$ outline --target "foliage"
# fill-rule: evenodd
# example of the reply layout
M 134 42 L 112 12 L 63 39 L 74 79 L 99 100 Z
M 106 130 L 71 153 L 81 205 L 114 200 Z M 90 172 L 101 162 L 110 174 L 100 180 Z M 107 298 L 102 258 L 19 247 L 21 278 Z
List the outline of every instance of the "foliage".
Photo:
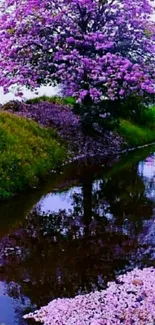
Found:
M 30 121 L 24 118 L 13 115 L 11 113 L 1 112 L 0 115 L 0 153 L 1 151 L 0 160 L 0 199 L 6 199 L 28 186 L 35 186 L 37 183 L 39 178 L 44 176 L 48 172 L 59 165 L 65 157 L 65 152 L 63 148 L 60 144 L 54 131 L 40 127 L 37 123 Z
M 97 104 L 84 101 L 84 103 L 78 104 L 80 103 L 76 103 L 73 107 L 73 109 L 75 113 L 80 115 L 81 119 L 81 123 L 83 128 L 83 131 L 88 134 L 90 134 L 94 136 L 97 134 L 102 134 L 104 130 L 105 131 L 112 130 L 116 129 L 119 123 L 119 119 L 120 115 L 117 113 L 121 111 L 121 109 L 120 102 L 116 101 L 105 100 L 101 101 Z
M 127 143 L 127 145 L 133 147 L 150 143 L 155 141 L 155 128 L 150 128 L 146 126 L 141 126 L 136 124 L 131 121 L 125 120 L 122 119 L 120 125 L 119 129 L 119 133 Z
M 0 29 L 0 50 L 1 54 L 0 65 L 1 78 L 0 84 L 6 92 L 10 85 L 16 84 L 33 88 L 41 84 L 54 83 L 61 83 L 65 94 L 76 97 L 78 102 L 89 101 L 96 103 L 105 98 L 113 101 L 117 99 L 121 100 L 131 95 L 148 96 L 155 92 L 154 65 L 155 61 L 154 24 L 150 19 L 153 12 L 153 8 L 148 0 L 124 0 L 120 1 L 114 0 L 105 1 L 95 0 L 44 0 L 27 0 L 23 1 L 15 0 L 1 0 Z
M 140 123 L 144 123 L 144 125 L 146 124 L 146 120 L 144 119 L 147 119 L 148 111 L 152 106 L 151 106 L 154 101 L 153 95 L 152 97 L 151 95 L 149 100 L 144 97 L 142 98 L 139 96 L 131 96 L 129 97 L 128 97 L 119 103 L 118 104 L 115 110 L 116 116 L 125 119 L 129 119 L 139 124 Z M 145 124 L 144 122 L 145 120 Z
M 75 104 L 75 99 L 72 97 L 58 97 L 56 96 L 50 97 L 43 95 L 43 96 L 30 99 L 25 102 L 28 104 L 34 104 L 42 102 L 46 101 L 44 102 L 46 102 L 64 105 L 71 105 L 71 106 Z
M 153 129 L 155 126 L 155 106 L 151 106 L 149 107 L 144 109 L 139 112 L 139 115 L 137 115 L 136 121 L 139 125 L 146 126 Z

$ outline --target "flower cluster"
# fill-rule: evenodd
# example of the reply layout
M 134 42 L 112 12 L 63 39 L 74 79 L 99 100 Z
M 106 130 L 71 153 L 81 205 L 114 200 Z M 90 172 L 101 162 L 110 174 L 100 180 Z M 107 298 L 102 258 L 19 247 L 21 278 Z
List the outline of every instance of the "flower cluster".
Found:
M 155 32 L 154 23 L 149 20 L 154 10 L 149 0 L 124 0 L 120 1 L 114 0 L 103 1 L 97 0 L 44 0 L 28 0 L 22 1 L 16 0 L 2 0 L 0 6 L 0 70 L 1 74 L 0 83 L 6 92 L 12 84 L 24 85 L 34 88 L 42 83 L 62 83 L 65 94 L 75 96 L 78 102 L 82 102 L 87 96 L 94 102 L 100 101 L 103 97 L 113 100 L 136 94 L 141 96 L 155 93 Z
M 117 281 L 110 283 L 106 290 L 92 293 L 70 299 L 56 299 L 49 303 L 46 307 L 42 307 L 40 310 L 25 316 L 24 317 L 25 319 L 32 318 L 36 321 L 42 322 L 46 325 L 64 324 L 67 325 L 122 325 L 120 324 L 129 325 L 135 325 L 139 324 L 144 325 L 153 325 L 155 322 L 155 268 L 146 268 L 142 270 L 136 268 L 131 272 L 118 277 Z

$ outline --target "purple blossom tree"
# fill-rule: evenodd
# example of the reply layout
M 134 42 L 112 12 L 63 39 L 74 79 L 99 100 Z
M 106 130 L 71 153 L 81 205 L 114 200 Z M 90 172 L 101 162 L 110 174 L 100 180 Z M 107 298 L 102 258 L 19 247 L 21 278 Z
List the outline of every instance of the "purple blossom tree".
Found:
M 149 96 L 155 93 L 155 26 L 150 17 L 154 11 L 153 4 L 148 0 L 71 0 L 6 0 L 2 0 L 0 7 L 0 70 L 1 74 L 0 84 L 7 93 L 9 85 L 16 84 L 33 88 L 41 84 L 62 84 L 65 95 L 74 96 L 79 103 L 99 103 L 103 99 L 115 101 L 132 96 Z

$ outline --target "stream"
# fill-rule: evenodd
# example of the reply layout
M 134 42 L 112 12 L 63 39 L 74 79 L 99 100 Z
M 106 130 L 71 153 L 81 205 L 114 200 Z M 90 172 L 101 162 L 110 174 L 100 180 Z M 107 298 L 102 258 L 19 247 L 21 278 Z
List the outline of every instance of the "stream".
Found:
M 51 175 L 44 181 L 38 189 L 33 189 L 21 194 L 6 202 L 1 202 L 0 207 L 0 325 L 34 325 L 34 322 L 23 320 L 23 315 L 36 309 L 54 299 L 60 297 L 73 297 L 78 294 L 84 294 L 89 292 L 106 288 L 107 282 L 115 280 L 116 276 L 138 267 L 150 266 L 155 265 L 155 147 L 148 147 L 125 155 L 117 161 L 103 162 L 92 161 L 76 163 L 64 167 L 61 173 Z

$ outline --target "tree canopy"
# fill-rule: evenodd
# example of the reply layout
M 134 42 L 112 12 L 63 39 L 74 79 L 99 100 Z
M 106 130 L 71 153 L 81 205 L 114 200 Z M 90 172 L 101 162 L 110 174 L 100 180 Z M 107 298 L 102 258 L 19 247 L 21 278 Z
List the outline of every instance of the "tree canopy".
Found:
M 104 98 L 112 100 L 124 98 L 135 94 L 141 96 L 155 93 L 155 25 L 150 19 L 154 9 L 150 1 L 146 0 L 71 0 L 2 0 L 0 11 L 0 70 L 1 74 L 0 84 L 7 93 L 9 86 L 14 84 L 23 85 L 34 88 L 41 84 L 50 84 L 62 83 L 64 94 L 76 97 L 78 102 L 82 102 L 88 96 L 93 102 L 97 102 Z

